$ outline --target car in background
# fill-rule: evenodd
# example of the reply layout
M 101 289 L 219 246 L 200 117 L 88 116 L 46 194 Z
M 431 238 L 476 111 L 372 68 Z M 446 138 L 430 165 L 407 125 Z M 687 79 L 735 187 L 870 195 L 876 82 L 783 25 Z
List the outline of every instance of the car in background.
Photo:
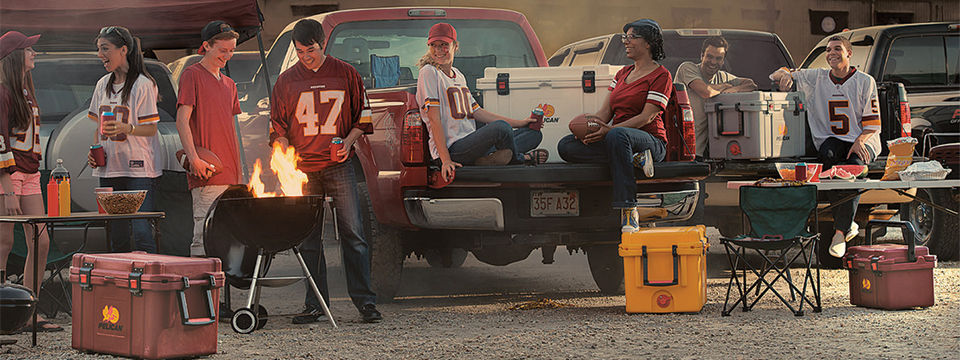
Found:
M 46 174 L 56 166 L 57 159 L 64 159 L 63 165 L 71 173 L 73 211 L 96 211 L 97 207 L 93 190 L 100 183 L 87 164 L 87 154 L 98 125 L 87 117 L 91 97 L 97 82 L 106 72 L 102 62 L 93 52 L 40 52 L 36 58 L 36 65 L 32 72 L 41 118 L 40 138 L 43 157 L 40 170 Z M 168 69 L 164 64 L 154 59 L 146 58 L 145 63 L 147 70 L 157 82 L 159 93 L 158 109 L 160 117 L 158 130 L 164 153 L 160 155 L 164 170 L 184 171 L 175 160 L 175 153 L 181 146 L 175 123 L 177 95 Z
M 259 51 L 235 51 L 232 57 L 221 71 L 235 81 L 238 85 L 252 80 L 254 74 L 261 64 Z M 166 65 L 170 69 L 172 84 L 178 84 L 180 75 L 186 68 L 200 61 L 203 56 L 196 54 L 184 56 Z
M 685 61 L 700 62 L 700 53 L 703 40 L 712 36 L 723 36 L 730 45 L 728 49 L 723 70 L 742 77 L 751 78 L 763 90 L 771 90 L 771 83 L 767 76 L 780 67 L 794 68 L 794 63 L 788 51 L 776 34 L 766 32 L 743 30 L 711 29 L 663 29 L 664 50 L 666 58 L 659 62 L 675 77 L 675 73 L 680 64 Z M 549 66 L 570 66 L 607 64 L 612 65 L 629 65 L 634 63 L 626 55 L 620 33 L 614 33 L 582 40 L 561 47 L 548 60 Z

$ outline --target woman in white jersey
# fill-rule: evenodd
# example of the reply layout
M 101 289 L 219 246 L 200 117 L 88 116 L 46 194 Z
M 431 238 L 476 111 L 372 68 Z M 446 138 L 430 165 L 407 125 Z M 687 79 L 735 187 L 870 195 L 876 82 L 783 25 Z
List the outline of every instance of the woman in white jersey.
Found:
M 513 163 L 539 164 L 546 161 L 549 155 L 545 149 L 532 150 L 541 143 L 542 133 L 527 127 L 534 119 L 512 119 L 492 113 L 480 108 L 467 86 L 465 76 L 452 64 L 458 47 L 456 31 L 449 23 L 438 23 L 431 27 L 428 37 L 428 50 L 418 63 L 420 69 L 418 78 L 417 97 L 422 117 L 427 124 L 430 135 L 431 156 L 441 162 L 441 174 L 445 180 L 450 180 L 454 170 L 462 164 L 483 165 L 503 165 Z M 477 130 L 474 119 L 487 124 Z
M 162 173 L 162 166 L 157 156 L 162 151 L 156 129 L 159 118 L 157 106 L 158 92 L 156 82 L 146 70 L 138 39 L 134 38 L 126 28 L 118 26 L 110 26 L 102 28 L 97 38 L 98 55 L 108 73 L 99 80 L 92 96 L 88 116 L 96 122 L 107 112 L 115 114 L 115 121 L 104 121 L 94 136 L 94 144 L 102 144 L 107 164 L 98 168 L 92 155 L 87 157 L 94 175 L 100 177 L 100 185 L 115 190 L 147 190 L 147 195 L 139 211 L 152 211 L 156 188 L 155 181 Z M 134 239 L 134 249 L 154 253 L 158 252 L 147 220 L 134 220 L 132 226 L 126 221 L 118 221 L 111 224 L 109 237 L 114 251 L 120 252 L 131 251 L 130 232 L 132 227 Z

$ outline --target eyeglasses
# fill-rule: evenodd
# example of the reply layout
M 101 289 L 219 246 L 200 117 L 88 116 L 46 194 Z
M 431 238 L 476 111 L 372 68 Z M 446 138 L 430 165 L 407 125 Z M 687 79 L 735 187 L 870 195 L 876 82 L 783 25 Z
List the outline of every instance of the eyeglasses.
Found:
M 621 35 L 621 41 L 628 41 L 633 40 L 640 39 L 643 37 L 641 36 L 636 34 L 624 33 L 619 35 Z
M 103 36 L 107 35 L 112 32 L 116 34 L 121 40 L 122 42 L 126 43 L 126 41 L 118 26 L 107 26 L 100 29 L 99 36 Z

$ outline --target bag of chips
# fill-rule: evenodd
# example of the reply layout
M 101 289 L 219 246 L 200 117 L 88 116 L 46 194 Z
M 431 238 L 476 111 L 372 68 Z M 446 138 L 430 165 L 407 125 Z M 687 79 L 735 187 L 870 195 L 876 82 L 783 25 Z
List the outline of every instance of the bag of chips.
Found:
M 889 152 L 886 162 L 884 175 L 880 180 L 900 180 L 898 172 L 904 170 L 912 164 L 914 149 L 918 142 L 917 139 L 910 137 L 903 137 L 887 141 Z

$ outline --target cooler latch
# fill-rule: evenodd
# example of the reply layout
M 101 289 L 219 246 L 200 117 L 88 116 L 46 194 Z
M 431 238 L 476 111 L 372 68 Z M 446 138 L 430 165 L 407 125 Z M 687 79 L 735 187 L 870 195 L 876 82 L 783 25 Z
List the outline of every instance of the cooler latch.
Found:
M 793 112 L 794 116 L 799 116 L 800 112 L 804 111 L 804 104 L 798 99 L 799 100 L 795 102 L 795 106 Z
M 878 264 L 881 258 L 882 257 L 876 256 L 872 256 L 874 257 L 870 257 L 870 268 L 875 274 L 875 275 L 879 277 L 882 276 L 882 272 L 879 271 Z
M 92 280 L 92 275 L 93 263 L 83 263 L 82 267 L 80 268 L 78 273 L 79 277 L 79 283 L 81 290 L 92 291 L 92 286 L 91 282 Z
M 582 77 L 582 88 L 584 93 L 593 93 L 596 91 L 595 80 L 595 71 L 589 70 L 583 72 Z
M 136 296 L 142 296 L 142 281 L 143 268 L 139 268 L 135 267 L 132 272 L 128 276 L 128 288 L 131 293 Z
M 509 73 L 498 73 L 497 78 L 497 91 L 498 95 L 509 95 Z

